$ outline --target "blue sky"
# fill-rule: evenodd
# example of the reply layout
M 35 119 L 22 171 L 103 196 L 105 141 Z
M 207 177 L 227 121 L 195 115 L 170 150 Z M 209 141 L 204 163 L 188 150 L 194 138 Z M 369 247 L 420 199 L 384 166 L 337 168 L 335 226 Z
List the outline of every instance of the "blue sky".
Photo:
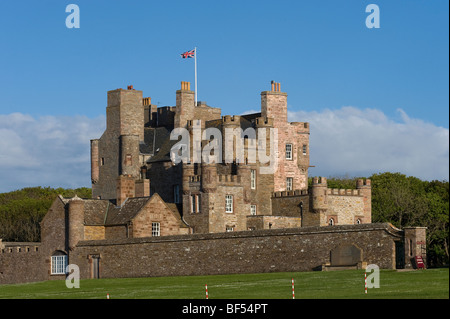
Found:
M 330 162 L 323 161 L 322 156 L 311 157 L 322 169 L 309 174 L 370 174 L 384 169 L 400 171 L 426 179 L 448 179 L 448 139 L 449 117 L 449 36 L 448 1 L 385 0 L 255 1 L 251 0 L 205 1 L 148 1 L 54 0 L 28 1 L 1 1 L 0 9 L 0 168 L 3 172 L 0 192 L 37 184 L 55 186 L 89 186 L 89 138 L 99 138 L 104 128 L 106 100 L 106 91 L 132 85 L 161 106 L 175 105 L 175 92 L 183 81 L 194 81 L 194 61 L 181 59 L 180 53 L 198 47 L 198 99 L 206 101 L 209 105 L 222 108 L 222 115 L 260 109 L 260 92 L 269 89 L 271 79 L 280 82 L 282 91 L 287 92 L 290 120 L 310 121 L 316 125 L 316 136 L 323 136 L 324 140 L 315 139 L 312 125 L 311 148 L 316 142 L 316 154 L 328 154 Z M 333 122 L 325 122 L 325 118 L 345 127 L 354 120 L 374 129 L 373 134 L 356 124 L 341 138 L 349 140 L 361 134 L 370 139 L 366 143 L 358 143 L 359 153 L 367 153 L 364 144 L 376 145 L 378 154 L 386 151 L 385 144 L 399 145 L 390 154 L 397 164 L 354 170 L 349 158 L 359 162 L 351 152 L 340 158 L 325 148 L 337 146 L 335 142 L 327 144 L 325 127 L 333 128 Z M 365 8 L 372 2 L 380 7 L 380 29 L 368 29 L 365 24 L 366 16 Z M 66 5 L 76 3 L 80 9 L 80 29 L 66 29 Z M 49 164 L 54 168 L 60 165 L 61 173 L 52 173 L 45 168 Z M 439 154 L 429 158 L 422 156 L 424 144 L 428 152 Z M 80 158 L 73 167 L 66 158 Z M 408 168 L 412 155 L 418 163 Z M 331 159 L 344 163 L 334 168 Z M 387 134 L 373 142 L 370 138 L 380 135 Z M 425 174 L 431 164 L 435 170 Z M 36 132 L 45 132 L 41 139 Z M 76 121 L 78 126 L 68 127 Z

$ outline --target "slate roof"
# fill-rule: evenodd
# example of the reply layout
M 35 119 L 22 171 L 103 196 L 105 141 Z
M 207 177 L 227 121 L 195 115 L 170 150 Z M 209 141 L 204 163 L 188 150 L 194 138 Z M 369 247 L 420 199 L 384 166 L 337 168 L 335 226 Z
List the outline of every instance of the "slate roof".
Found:
M 170 130 L 165 127 L 159 127 L 155 128 L 147 127 L 144 130 L 144 143 L 140 143 L 140 153 L 154 155 L 158 153 L 157 150 L 160 149 L 165 140 L 170 138 Z
M 145 128 L 144 136 L 145 140 L 145 146 L 141 144 L 141 153 L 150 154 L 154 155 L 146 162 L 149 163 L 164 161 L 170 161 L 170 151 L 173 146 L 179 141 L 175 140 L 170 140 L 170 132 L 167 128 L 163 127 L 156 128 Z M 261 116 L 261 113 L 254 113 L 240 116 L 240 126 L 242 130 L 246 129 L 253 126 L 252 121 L 254 119 Z M 222 118 L 214 120 L 206 121 L 205 124 L 205 128 L 216 128 L 221 131 L 223 130 L 222 123 Z M 155 141 L 155 147 L 152 146 Z M 142 151 L 146 150 L 146 152 Z
M 153 197 L 138 197 L 134 198 L 128 198 L 121 206 L 117 206 L 109 200 L 93 199 L 83 199 L 84 203 L 84 221 L 85 225 L 96 226 L 105 226 L 122 225 L 130 222 L 151 199 Z M 182 221 L 181 216 L 176 204 L 166 203 L 169 209 L 173 212 L 175 216 L 180 222 L 180 227 L 187 227 L 185 223 Z M 64 198 L 60 197 L 64 204 L 67 205 L 72 198 Z

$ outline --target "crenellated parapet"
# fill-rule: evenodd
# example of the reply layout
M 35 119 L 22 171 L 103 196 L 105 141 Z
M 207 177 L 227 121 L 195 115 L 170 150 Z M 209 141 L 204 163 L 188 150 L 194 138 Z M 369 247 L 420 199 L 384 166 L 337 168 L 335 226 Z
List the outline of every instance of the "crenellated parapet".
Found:
M 0 238 L 0 254 L 15 254 L 32 253 L 39 252 L 39 247 L 40 249 L 41 243 L 39 242 L 5 242 L 2 244 Z
M 280 191 L 274 192 L 272 193 L 272 197 L 278 198 L 287 197 L 300 196 L 304 196 L 308 195 L 308 190 L 304 189 L 298 189 L 300 190 L 284 191 Z
M 228 115 L 224 115 L 226 116 L 222 116 L 222 124 L 225 125 L 232 125 L 232 126 L 236 125 L 240 125 L 240 116 L 238 115 L 232 115 L 234 116 Z
M 255 126 L 258 128 L 261 127 L 273 127 L 274 123 L 274 119 L 269 117 L 258 117 L 254 119 Z
M 340 189 L 328 188 L 327 191 L 327 195 L 331 195 L 348 196 L 362 196 L 360 190 L 356 189 Z
M 291 128 L 294 129 L 297 134 L 310 134 L 310 127 L 309 122 L 290 122 L 288 123 Z
M 217 180 L 218 184 L 229 186 L 242 186 L 241 183 L 241 176 L 239 175 L 225 174 L 223 175 L 217 175 Z

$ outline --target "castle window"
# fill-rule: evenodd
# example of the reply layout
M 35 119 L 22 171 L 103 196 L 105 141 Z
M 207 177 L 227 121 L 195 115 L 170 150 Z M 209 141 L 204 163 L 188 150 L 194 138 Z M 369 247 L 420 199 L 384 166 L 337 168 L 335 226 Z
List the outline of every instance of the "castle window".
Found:
M 152 236 L 155 237 L 160 236 L 160 223 L 158 222 L 152 222 Z
M 128 154 L 126 156 L 126 161 L 125 165 L 128 166 L 132 166 L 132 155 Z
M 100 161 L 100 165 L 103 166 L 105 163 L 105 159 L 103 156 Z
M 359 217 L 356 221 L 356 224 L 361 224 L 361 220 Z
M 179 189 L 179 185 L 175 185 L 173 186 L 174 198 L 174 203 L 178 203 L 180 202 Z
M 68 264 L 68 259 L 66 254 L 60 251 L 55 251 L 51 257 L 51 274 L 54 275 L 62 274 L 66 274 L 66 268 Z
M 191 213 L 199 213 L 200 211 L 199 196 L 198 194 L 194 194 L 192 195 L 191 196 Z
M 305 144 L 303 144 L 303 155 L 306 155 L 307 153 L 307 145 Z
M 234 226 L 226 226 L 226 232 L 233 232 L 234 230 Z
M 228 213 L 233 213 L 233 196 L 231 195 L 226 195 L 225 200 L 225 212 Z
M 255 215 L 257 214 L 256 209 L 256 205 L 251 205 L 250 208 L 250 215 Z
M 292 144 L 286 144 L 286 159 L 291 160 L 292 160 Z
M 286 189 L 287 191 L 291 191 L 293 188 L 293 178 L 291 177 L 287 177 L 286 180 Z
M 329 224 L 328 222 L 329 226 L 331 226 L 335 225 L 335 222 L 333 218 L 330 218 L 329 220 Z
M 256 189 L 256 170 L 251 170 L 251 189 Z

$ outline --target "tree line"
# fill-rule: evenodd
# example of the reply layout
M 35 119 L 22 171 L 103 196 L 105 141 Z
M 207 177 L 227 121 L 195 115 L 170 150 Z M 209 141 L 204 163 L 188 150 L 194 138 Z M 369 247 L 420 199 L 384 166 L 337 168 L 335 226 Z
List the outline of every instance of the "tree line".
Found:
M 49 187 L 30 187 L 6 193 L 0 193 L 0 237 L 3 241 L 22 242 L 36 242 L 40 241 L 40 223 L 47 212 L 51 205 L 58 195 L 65 197 L 73 197 L 76 195 L 82 198 L 91 198 L 91 189 L 87 188 L 68 189 L 60 188 L 53 189 Z
M 380 174 L 374 174 L 370 176 L 372 188 L 372 223 L 388 222 L 398 228 L 403 228 L 409 226 L 422 226 L 427 227 L 427 256 L 428 266 L 436 267 L 441 266 L 448 265 L 449 259 L 449 182 L 436 180 L 430 181 L 424 181 L 418 178 L 398 173 L 385 172 Z M 356 188 L 356 180 L 359 178 L 341 177 L 332 177 L 327 179 L 329 188 L 339 188 L 352 189 Z
M 424 181 L 418 178 L 397 173 L 387 172 L 370 176 L 372 183 L 372 222 L 388 222 L 399 228 L 410 226 L 427 226 L 427 254 L 429 266 L 439 266 L 448 265 L 449 257 L 449 182 L 436 180 L 430 181 Z M 76 195 L 82 198 L 91 198 L 91 189 L 87 188 L 69 189 L 44 187 L 33 187 L 0 194 L 0 237 L 5 241 L 22 241 L 27 242 L 40 241 L 40 222 L 47 212 L 52 203 L 59 194 L 65 197 L 72 197 Z M 361 177 L 329 177 L 327 181 L 330 188 L 339 188 L 352 189 L 356 188 L 356 180 Z

